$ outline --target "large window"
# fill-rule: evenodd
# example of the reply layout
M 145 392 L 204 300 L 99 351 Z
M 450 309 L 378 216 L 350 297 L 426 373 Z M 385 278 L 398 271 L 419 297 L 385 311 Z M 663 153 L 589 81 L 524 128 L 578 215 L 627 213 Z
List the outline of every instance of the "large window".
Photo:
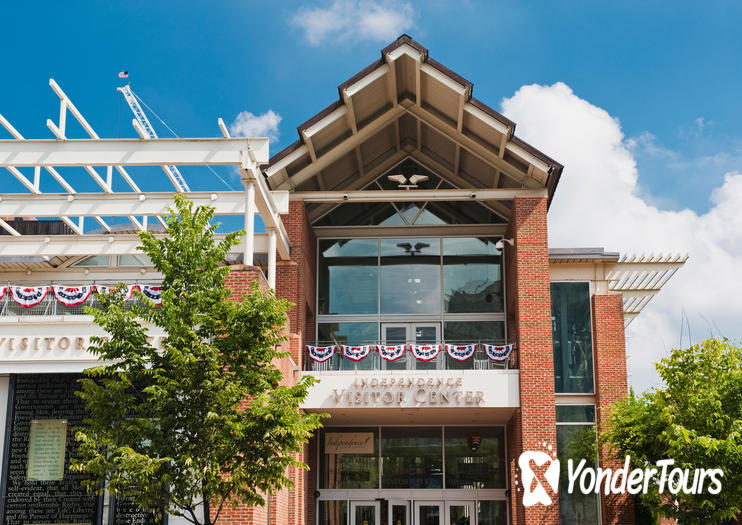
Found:
M 589 283 L 584 282 L 553 282 L 551 286 L 551 300 L 555 386 L 556 393 L 574 393 L 587 394 L 594 393 L 591 316 Z
M 451 489 L 506 489 L 506 471 L 504 427 L 494 426 L 474 427 L 327 427 L 320 434 L 320 488 L 335 489 Z
M 442 436 L 441 427 L 403 427 L 399 428 L 389 427 L 382 430 L 382 488 L 399 489 L 443 489 Z
M 378 312 L 378 239 L 355 239 L 351 240 L 319 240 L 319 276 L 318 305 L 320 314 L 374 314 Z
M 440 238 L 417 238 L 415 239 L 381 239 L 381 270 L 380 274 L 381 292 L 381 314 L 435 314 L 441 312 L 441 279 Z
M 495 248 L 496 238 L 480 237 L 412 237 L 400 238 L 320 239 L 318 243 L 317 340 L 318 344 L 368 344 L 384 339 L 384 323 L 413 322 L 437 325 L 437 341 L 464 343 L 484 342 L 497 344 L 505 342 L 505 326 L 502 260 L 500 251 Z M 415 342 L 409 336 L 407 342 Z
M 450 313 L 503 312 L 503 298 L 500 259 L 500 252 L 494 247 L 495 239 L 467 238 L 444 238 L 443 243 L 443 277 L 444 311 Z
M 584 458 L 589 468 L 595 466 L 597 458 L 595 418 L 595 407 L 591 405 L 556 406 L 557 451 L 560 462 L 562 466 L 559 491 L 560 521 L 563 524 L 587 525 L 600 524 L 599 511 L 599 499 L 597 494 L 584 494 L 575 488 L 572 494 L 568 493 L 568 482 L 566 472 L 567 463 L 570 458 L 576 466 Z
M 474 429 L 462 427 L 446 427 L 445 432 L 445 444 L 446 488 L 472 489 L 495 488 L 501 488 L 505 486 L 506 461 L 503 453 L 504 449 L 504 429 L 500 427 L 490 427 L 479 429 Z

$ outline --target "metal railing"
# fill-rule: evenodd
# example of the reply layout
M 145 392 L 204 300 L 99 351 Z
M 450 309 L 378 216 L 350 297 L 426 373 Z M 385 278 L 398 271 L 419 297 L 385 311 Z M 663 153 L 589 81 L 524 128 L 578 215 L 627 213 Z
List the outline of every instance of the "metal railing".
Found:
M 49 316 L 72 315 L 86 315 L 83 309 L 84 306 L 90 306 L 97 309 L 100 305 L 93 292 L 85 302 L 79 305 L 71 306 L 65 305 L 57 300 L 51 290 L 50 290 L 42 301 L 37 305 L 30 307 L 24 307 L 13 301 L 10 295 L 10 291 L 6 291 L 5 295 L 0 300 L 0 317 L 17 316 L 32 317 Z M 133 297 L 125 303 L 125 308 L 131 308 L 131 305 L 137 302 L 137 298 Z
M 489 358 L 483 348 L 482 343 L 500 345 L 504 343 L 493 341 L 448 341 L 449 344 L 463 345 L 468 344 L 477 344 L 477 349 L 471 357 L 463 361 L 458 361 L 447 354 L 445 347 L 445 341 L 435 344 L 441 344 L 442 348 L 436 357 L 430 361 L 423 361 L 415 358 L 409 348 L 409 344 L 432 344 L 434 343 L 408 343 L 404 355 L 395 361 L 389 361 L 382 359 L 378 353 L 373 350 L 361 361 L 354 361 L 343 356 L 341 350 L 341 343 L 322 341 L 306 343 L 315 346 L 323 346 L 336 345 L 337 349 L 332 357 L 322 362 L 315 361 L 307 354 L 305 345 L 303 359 L 303 370 L 313 372 L 381 370 L 392 371 L 451 370 L 481 370 L 518 369 L 517 348 L 513 349 L 508 358 L 502 361 L 496 361 Z M 403 344 L 398 342 L 391 343 L 374 341 L 370 342 L 356 343 L 362 345 Z

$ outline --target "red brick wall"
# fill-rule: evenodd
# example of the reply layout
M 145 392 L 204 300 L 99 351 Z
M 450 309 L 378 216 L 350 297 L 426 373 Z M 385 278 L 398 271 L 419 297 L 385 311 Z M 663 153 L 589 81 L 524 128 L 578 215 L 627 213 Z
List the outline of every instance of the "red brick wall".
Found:
M 609 408 L 613 403 L 627 395 L 627 380 L 624 327 L 623 305 L 622 294 L 614 292 L 595 293 L 592 298 L 592 310 L 594 338 L 594 353 L 596 377 L 596 397 L 597 419 L 599 429 L 603 429 L 610 416 Z M 601 496 L 601 512 L 604 525 L 626 525 L 634 523 L 633 501 L 630 494 Z M 605 450 L 601 452 L 601 463 L 603 467 L 622 468 L 622 461 L 606 459 Z
M 263 507 L 249 507 L 245 505 L 239 505 L 235 508 L 226 507 L 219 518 L 218 525 L 266 525 L 268 520 L 268 506 L 270 510 L 270 523 L 274 525 L 301 524 L 304 520 L 303 499 L 303 475 L 296 469 L 291 468 L 288 473 L 289 477 L 297 486 L 292 489 L 285 489 L 270 495 L 270 504 Z M 266 277 L 259 268 L 252 266 L 237 265 L 232 267 L 230 272 L 225 281 L 226 286 L 233 291 L 230 300 L 239 301 L 249 291 L 253 281 L 258 281 L 261 289 L 265 291 L 269 289 Z M 300 346 L 297 336 L 291 330 L 296 326 L 297 308 L 292 308 L 287 325 L 288 340 L 282 343 L 282 348 L 291 351 L 293 355 Z M 282 372 L 283 376 L 282 384 L 291 385 L 296 381 L 297 376 L 294 370 L 294 364 L 290 358 L 276 359 L 273 364 Z M 217 510 L 212 508 L 212 517 Z M 281 275 L 280 266 L 277 277 Z M 292 297 L 286 297 L 293 301 Z
M 514 475 L 518 471 L 517 459 L 522 450 L 543 450 L 542 441 L 556 448 L 555 405 L 553 355 L 551 323 L 550 286 L 546 215 L 547 207 L 546 198 L 514 198 L 507 238 L 514 238 L 515 247 L 506 246 L 505 252 L 509 339 L 518 343 L 520 374 L 521 406 L 509 423 L 511 510 L 514 524 L 557 524 L 559 520 L 558 500 L 548 507 L 537 505 L 527 508 L 522 507 L 522 491 L 516 490 Z

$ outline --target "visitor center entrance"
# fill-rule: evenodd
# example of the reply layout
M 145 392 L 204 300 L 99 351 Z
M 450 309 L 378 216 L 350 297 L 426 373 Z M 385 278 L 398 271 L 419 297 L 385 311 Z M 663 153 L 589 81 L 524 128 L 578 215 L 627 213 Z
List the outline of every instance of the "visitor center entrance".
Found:
M 387 502 L 371 501 L 351 501 L 351 525 L 409 525 L 413 523 L 421 525 L 469 525 L 495 523 L 499 523 L 492 513 L 482 515 L 482 520 L 478 522 L 477 504 L 473 501 L 459 501 L 441 502 L 392 500 Z M 385 503 L 387 520 L 383 520 L 382 503 Z
M 321 432 L 319 446 L 318 524 L 323 525 L 505 525 L 508 521 L 508 506 L 504 426 L 412 426 L 328 427 Z

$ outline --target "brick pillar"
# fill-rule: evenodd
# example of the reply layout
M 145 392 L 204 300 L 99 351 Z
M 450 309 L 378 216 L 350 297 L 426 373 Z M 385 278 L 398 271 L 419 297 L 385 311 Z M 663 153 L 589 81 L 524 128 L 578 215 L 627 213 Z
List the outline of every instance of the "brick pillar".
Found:
M 551 321 L 550 288 L 547 230 L 547 201 L 545 197 L 514 198 L 507 237 L 514 239 L 515 246 L 505 246 L 509 339 L 517 341 L 520 370 L 520 408 L 513 416 L 509 424 L 509 432 L 511 439 L 509 446 L 511 500 L 513 523 L 522 524 L 559 524 L 559 509 L 557 497 L 549 507 L 537 505 L 525 509 L 522 504 L 522 490 L 516 490 L 514 475 L 518 472 L 517 459 L 523 450 L 544 450 L 543 441 L 556 449 L 555 394 Z
M 269 517 L 271 525 L 301 524 L 303 517 L 292 508 L 299 499 L 303 500 L 303 484 L 294 468 L 289 468 L 289 476 L 296 484 L 295 488 L 281 490 L 270 496 L 270 504 L 262 507 L 251 507 L 241 504 L 233 508 L 229 505 L 224 508 L 219 519 L 219 525 L 267 525 Z M 254 266 L 236 265 L 231 267 L 225 283 L 232 292 L 230 299 L 234 301 L 240 301 L 243 295 L 249 292 L 253 281 L 258 281 L 261 289 L 265 291 L 269 288 L 266 277 L 260 269 Z M 289 339 L 282 344 L 283 348 L 289 350 L 293 355 L 299 352 L 301 331 L 297 334 L 291 331 L 296 326 L 299 309 L 292 307 L 287 325 Z M 294 363 L 288 358 L 274 360 L 273 364 L 284 374 L 281 384 L 290 385 L 295 383 Z M 277 269 L 277 277 L 291 272 L 297 265 L 291 261 Z M 283 290 L 290 290 L 291 279 L 285 279 Z M 212 505 L 212 518 L 217 509 Z M 298 281 L 294 280 L 294 290 Z M 290 299 L 294 301 L 295 294 Z
M 595 293 L 592 298 L 592 310 L 596 383 L 597 427 L 602 431 L 609 420 L 610 414 L 609 410 L 612 404 L 627 395 L 627 376 L 625 346 L 623 303 L 622 294 L 615 292 Z M 634 523 L 634 504 L 632 496 L 628 494 L 601 496 L 601 506 L 602 524 L 607 525 L 630 525 Z M 601 466 L 614 469 L 623 467 L 623 461 L 606 458 L 607 450 L 601 450 L 600 458 Z
M 314 332 L 308 333 L 307 330 L 313 330 L 314 320 L 316 249 L 316 241 L 306 214 L 305 206 L 302 201 L 290 201 L 289 213 L 281 217 L 292 245 L 290 261 L 281 261 L 277 262 L 276 296 L 292 301 L 293 305 L 289 313 L 288 331 L 291 355 L 297 365 L 301 367 L 302 363 L 304 339 L 314 340 Z

